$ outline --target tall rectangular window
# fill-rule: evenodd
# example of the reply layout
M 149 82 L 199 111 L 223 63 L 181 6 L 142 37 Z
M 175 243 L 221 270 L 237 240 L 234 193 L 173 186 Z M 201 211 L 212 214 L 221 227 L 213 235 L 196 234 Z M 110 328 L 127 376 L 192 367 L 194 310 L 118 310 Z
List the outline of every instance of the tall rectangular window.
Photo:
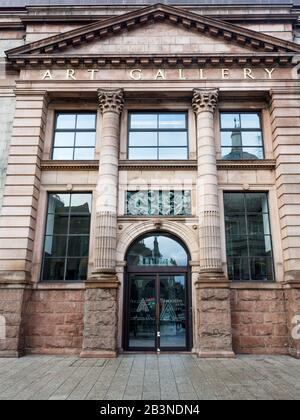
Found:
M 44 248 L 42 276 L 42 280 L 49 281 L 76 281 L 85 280 L 87 276 L 87 271 L 89 247 L 91 208 L 92 195 L 89 193 L 74 193 L 70 194 L 60 193 L 51 193 L 48 197 L 48 207 Z
M 221 112 L 220 116 L 221 132 L 221 143 L 222 159 L 227 160 L 251 160 L 264 159 L 264 155 L 263 138 L 261 124 L 261 117 L 260 113 L 254 112 Z
M 268 197 L 267 193 L 242 193 L 224 193 L 225 221 L 228 270 L 229 279 L 235 281 L 274 281 L 272 242 L 270 229 L 268 203 Z
M 81 113 L 57 112 L 55 118 L 54 140 L 53 142 L 52 159 L 59 160 L 89 160 L 94 159 L 95 144 L 96 136 L 96 113 L 87 112 Z
M 134 160 L 173 160 L 188 159 L 188 143 L 187 120 L 187 113 L 183 112 L 131 112 L 129 115 L 129 128 L 128 151 L 128 158 Z

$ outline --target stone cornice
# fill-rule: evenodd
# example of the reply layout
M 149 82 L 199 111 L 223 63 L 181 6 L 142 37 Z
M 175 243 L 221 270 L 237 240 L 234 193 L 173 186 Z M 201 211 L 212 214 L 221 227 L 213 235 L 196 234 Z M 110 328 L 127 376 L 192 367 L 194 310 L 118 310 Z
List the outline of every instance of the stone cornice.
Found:
M 219 20 L 213 19 L 190 12 L 184 9 L 159 4 L 143 8 L 111 18 L 99 21 L 62 34 L 57 35 L 41 40 L 36 41 L 23 46 L 11 49 L 6 52 L 9 61 L 18 65 L 18 59 L 25 59 L 24 55 L 36 56 L 43 57 L 56 54 L 63 55 L 69 46 L 76 46 L 96 40 L 100 40 L 113 35 L 156 21 L 164 21 L 174 25 L 184 27 L 188 30 L 199 32 L 218 39 L 222 38 L 226 41 L 243 46 L 256 52 L 263 52 L 264 54 L 275 53 L 282 55 L 290 52 L 295 53 L 300 52 L 300 45 L 264 34 L 260 33 Z
M 177 161 L 141 161 L 119 160 L 119 170 L 193 170 L 197 170 L 197 160 Z M 57 170 L 62 171 L 66 170 L 83 171 L 98 171 L 99 167 L 99 160 L 80 161 L 44 160 L 41 163 L 41 169 L 44 171 L 53 171 Z M 220 170 L 255 170 L 259 169 L 264 170 L 275 170 L 275 160 L 260 160 L 238 161 L 233 161 L 217 160 L 217 168 Z
M 92 171 L 97 171 L 99 168 L 99 161 L 97 160 L 82 161 L 78 160 L 67 160 L 69 161 L 61 160 L 45 160 L 41 162 L 41 169 L 45 171 L 66 170 L 74 170 L 81 171 L 79 170 Z
M 266 159 L 262 160 L 250 160 L 240 161 L 218 160 L 217 162 L 217 166 L 219 170 L 255 170 L 259 169 L 270 170 L 274 170 L 276 166 L 276 161 L 272 159 Z
M 9 56 L 8 63 L 17 68 L 21 68 L 27 66 L 34 68 L 40 67 L 45 68 L 62 68 L 67 65 L 72 68 L 76 68 L 80 66 L 91 69 L 97 67 L 101 68 L 111 66 L 112 68 L 123 67 L 129 67 L 133 68 L 137 67 L 170 66 L 170 68 L 177 66 L 188 67 L 210 67 L 221 66 L 228 67 L 241 66 L 245 67 L 248 65 L 261 67 L 274 65 L 287 66 L 294 65 L 293 60 L 295 53 L 272 53 L 250 52 L 239 54 L 226 53 L 196 54 L 166 54 L 162 55 L 158 54 L 135 54 L 131 55 L 125 54 L 91 54 L 70 55 L 61 53 L 49 54 L 18 54 L 13 56 Z

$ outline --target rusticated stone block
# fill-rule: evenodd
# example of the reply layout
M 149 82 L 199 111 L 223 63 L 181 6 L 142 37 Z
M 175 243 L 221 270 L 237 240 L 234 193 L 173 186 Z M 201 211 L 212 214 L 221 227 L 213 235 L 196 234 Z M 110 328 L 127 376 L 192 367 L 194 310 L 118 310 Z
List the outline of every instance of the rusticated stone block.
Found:
M 25 314 L 25 347 L 27 353 L 40 354 L 75 354 L 80 352 L 82 346 L 83 324 L 83 309 L 84 291 L 80 290 L 72 290 L 68 291 L 60 290 L 33 290 L 27 303 Z
M 28 298 L 28 292 L 22 287 L 14 289 L 0 289 L 0 314 L 5 321 L 4 339 L 0 339 L 0 357 L 18 357 L 24 354 L 24 310 L 26 302 Z
M 200 357 L 233 357 L 232 344 L 231 315 L 230 317 L 230 290 L 223 288 L 200 288 L 197 289 L 197 293 L 198 339 L 199 351 L 198 353 Z
M 293 288 L 286 290 L 285 295 L 287 311 L 287 318 L 288 340 L 288 346 L 289 354 L 296 358 L 300 358 L 300 288 Z
M 280 290 L 261 290 L 231 290 L 231 300 L 233 343 L 233 348 L 236 353 L 263 354 L 287 354 L 287 345 L 288 341 L 286 312 L 284 310 L 284 293 Z
M 81 356 L 84 357 L 111 357 L 116 356 L 117 352 L 118 311 L 118 289 L 112 288 L 87 288 L 85 294 L 84 321 L 83 344 Z

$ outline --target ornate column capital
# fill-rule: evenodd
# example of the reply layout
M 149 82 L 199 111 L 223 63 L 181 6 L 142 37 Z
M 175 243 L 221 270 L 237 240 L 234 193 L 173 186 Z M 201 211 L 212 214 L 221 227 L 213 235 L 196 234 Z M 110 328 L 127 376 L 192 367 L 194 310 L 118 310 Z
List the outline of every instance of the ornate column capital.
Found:
M 102 114 L 106 112 L 114 112 L 120 115 L 122 113 L 124 106 L 124 96 L 123 89 L 99 89 L 98 92 L 98 104 Z
M 218 89 L 194 89 L 193 94 L 192 104 L 194 111 L 197 115 L 202 112 L 204 111 L 208 111 L 214 113 L 215 110 L 217 105 L 218 99 Z

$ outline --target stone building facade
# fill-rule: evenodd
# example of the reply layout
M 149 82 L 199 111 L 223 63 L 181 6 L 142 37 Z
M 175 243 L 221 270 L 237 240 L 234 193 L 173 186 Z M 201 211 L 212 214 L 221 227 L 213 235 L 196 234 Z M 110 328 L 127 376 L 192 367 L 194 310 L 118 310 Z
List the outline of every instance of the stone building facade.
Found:
M 69 7 L 27 5 L 13 10 L 0 9 L 1 83 L 0 121 L 1 125 L 0 148 L 0 356 L 20 356 L 24 354 L 79 354 L 84 357 L 114 357 L 121 351 L 190 351 L 201 357 L 233 357 L 238 353 L 300 355 L 300 95 L 299 72 L 300 42 L 299 7 L 290 3 L 275 5 L 261 3 L 256 7 L 244 5 L 168 4 L 105 5 L 100 1 L 88 7 L 74 3 Z

